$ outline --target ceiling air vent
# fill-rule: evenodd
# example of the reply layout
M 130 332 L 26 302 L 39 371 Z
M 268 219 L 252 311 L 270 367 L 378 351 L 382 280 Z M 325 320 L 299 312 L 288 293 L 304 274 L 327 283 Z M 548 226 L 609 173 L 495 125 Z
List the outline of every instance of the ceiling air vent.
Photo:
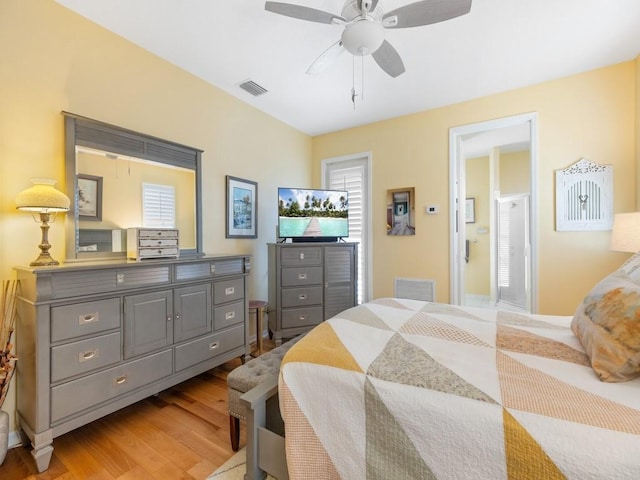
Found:
M 238 86 L 252 95 L 258 96 L 268 92 L 265 88 L 250 80 L 238 84 L 240 85 Z

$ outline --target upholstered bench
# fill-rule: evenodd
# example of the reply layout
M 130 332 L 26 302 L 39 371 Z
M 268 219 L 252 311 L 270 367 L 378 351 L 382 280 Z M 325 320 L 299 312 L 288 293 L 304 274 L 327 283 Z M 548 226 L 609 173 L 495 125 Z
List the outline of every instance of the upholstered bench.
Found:
M 230 423 L 230 438 L 233 451 L 237 451 L 239 447 L 239 441 L 240 431 L 239 424 L 240 420 L 246 420 L 246 408 L 240 400 L 240 396 L 252 389 L 267 379 L 278 376 L 282 359 L 291 346 L 295 344 L 304 335 L 300 335 L 284 343 L 278 347 L 257 357 L 250 360 L 246 363 L 236 368 L 228 374 L 227 380 L 228 392 L 228 408 Z

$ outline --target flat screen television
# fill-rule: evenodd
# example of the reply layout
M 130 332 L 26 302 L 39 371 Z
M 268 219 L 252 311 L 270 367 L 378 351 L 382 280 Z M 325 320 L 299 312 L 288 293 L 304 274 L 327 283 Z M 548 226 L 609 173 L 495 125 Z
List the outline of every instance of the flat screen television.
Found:
M 335 241 L 349 236 L 348 215 L 348 191 L 278 187 L 278 236 L 283 239 L 290 238 L 293 242 L 316 241 Z

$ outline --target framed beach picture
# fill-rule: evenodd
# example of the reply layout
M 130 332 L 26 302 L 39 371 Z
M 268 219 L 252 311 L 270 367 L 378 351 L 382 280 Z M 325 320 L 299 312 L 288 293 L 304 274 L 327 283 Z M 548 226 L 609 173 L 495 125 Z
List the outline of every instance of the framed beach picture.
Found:
M 98 176 L 79 174 L 77 177 L 77 207 L 79 220 L 102 221 L 102 196 L 103 178 Z
M 226 176 L 226 238 L 257 238 L 257 194 L 258 186 L 256 182 L 231 176 Z

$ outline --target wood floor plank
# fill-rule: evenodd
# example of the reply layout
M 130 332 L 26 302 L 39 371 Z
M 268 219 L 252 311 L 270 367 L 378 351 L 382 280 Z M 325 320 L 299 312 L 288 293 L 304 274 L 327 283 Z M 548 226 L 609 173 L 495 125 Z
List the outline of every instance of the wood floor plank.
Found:
M 187 447 L 176 441 L 176 438 L 170 435 L 150 422 L 147 417 L 141 415 L 136 418 L 126 419 L 125 424 L 140 437 L 145 438 L 146 443 L 171 464 L 176 465 L 183 470 L 187 470 L 197 463 L 201 459 L 198 455 Z
M 117 422 L 102 419 L 97 422 L 103 430 L 103 434 L 116 444 L 119 449 L 127 452 L 133 461 L 141 466 L 147 471 L 153 471 L 167 464 L 168 460 L 149 445 L 147 443 L 144 438 L 137 435 L 127 427 L 122 418 Z

